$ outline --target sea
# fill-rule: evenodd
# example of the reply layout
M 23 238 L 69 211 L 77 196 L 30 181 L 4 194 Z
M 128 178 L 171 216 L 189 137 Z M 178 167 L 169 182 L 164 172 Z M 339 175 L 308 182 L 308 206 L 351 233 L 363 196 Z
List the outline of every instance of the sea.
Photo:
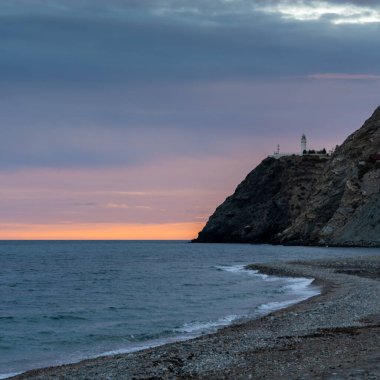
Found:
M 106 355 L 131 352 L 175 341 L 186 340 L 248 318 L 255 318 L 318 294 L 320 290 L 312 284 L 312 279 L 268 276 L 245 268 L 247 264 L 302 259 L 307 259 L 374 254 L 374 250 L 362 248 L 294 247 L 240 244 L 191 244 L 185 241 L 0 241 L 0 379 L 32 369 L 63 364 Z

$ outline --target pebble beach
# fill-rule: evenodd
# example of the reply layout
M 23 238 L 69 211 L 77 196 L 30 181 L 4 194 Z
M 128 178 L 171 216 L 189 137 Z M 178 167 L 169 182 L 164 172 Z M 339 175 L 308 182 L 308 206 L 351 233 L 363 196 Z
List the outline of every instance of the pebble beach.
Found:
M 367 257 L 346 258 L 252 265 L 248 267 L 266 274 L 314 278 L 314 283 L 321 287 L 321 294 L 292 306 L 277 311 L 258 319 L 244 321 L 192 340 L 173 343 L 133 353 L 102 357 L 73 364 L 30 371 L 11 378 L 14 379 L 217 379 L 380 379 L 380 256 L 365 256 Z

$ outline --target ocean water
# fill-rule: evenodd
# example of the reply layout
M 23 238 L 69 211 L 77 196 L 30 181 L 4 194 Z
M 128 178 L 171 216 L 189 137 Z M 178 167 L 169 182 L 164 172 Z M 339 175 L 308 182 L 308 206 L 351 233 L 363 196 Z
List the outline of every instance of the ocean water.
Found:
M 311 248 L 307 247 L 288 247 L 264 245 L 196 244 L 180 241 L 47 241 L 43 242 L 19 241 L 1 241 L 0 249 L 0 379 L 30 369 L 73 362 L 110 353 L 128 352 L 177 340 L 187 339 L 229 324 L 240 319 L 256 317 L 317 294 L 319 290 L 313 286 L 310 279 L 278 278 L 243 269 L 246 264 L 282 260 L 303 259 L 374 254 L 374 249 Z

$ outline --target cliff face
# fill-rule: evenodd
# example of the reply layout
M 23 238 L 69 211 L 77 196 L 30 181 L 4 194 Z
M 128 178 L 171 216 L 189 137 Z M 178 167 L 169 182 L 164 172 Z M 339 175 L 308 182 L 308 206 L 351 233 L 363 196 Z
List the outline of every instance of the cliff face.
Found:
M 283 231 L 280 238 L 281 242 L 297 243 L 376 246 L 380 246 L 380 161 L 371 160 L 370 156 L 380 151 L 380 106 L 360 129 L 348 137 L 345 141 L 334 153 L 316 184 L 315 189 L 305 212 L 298 216 L 288 228 Z
M 306 245 L 380 246 L 380 162 L 369 158 L 380 151 L 380 106 L 360 129 L 348 137 L 330 158 L 307 156 L 291 156 L 278 159 L 266 158 L 257 168 L 253 170 L 237 188 L 234 194 L 218 207 L 195 242 L 238 242 L 271 243 Z
M 224 203 L 218 207 L 204 228 L 200 233 L 197 241 L 218 242 L 265 242 L 272 241 L 277 235 L 283 231 L 300 215 L 302 210 L 307 204 L 316 185 L 316 180 L 321 174 L 326 163 L 326 159 L 309 156 L 290 156 L 278 159 L 270 158 L 265 159 L 257 168 L 253 170 L 237 188 L 234 194 L 226 199 Z

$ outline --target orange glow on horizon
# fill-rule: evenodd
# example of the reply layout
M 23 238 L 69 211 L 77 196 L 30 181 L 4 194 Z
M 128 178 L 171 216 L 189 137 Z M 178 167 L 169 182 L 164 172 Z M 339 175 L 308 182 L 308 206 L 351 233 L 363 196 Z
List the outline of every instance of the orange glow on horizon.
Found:
M 46 225 L 8 224 L 0 225 L 0 240 L 189 240 L 195 238 L 204 225 L 204 222 L 186 222 L 182 223 L 152 224 L 128 224 L 124 225 L 114 224 L 68 224 Z

